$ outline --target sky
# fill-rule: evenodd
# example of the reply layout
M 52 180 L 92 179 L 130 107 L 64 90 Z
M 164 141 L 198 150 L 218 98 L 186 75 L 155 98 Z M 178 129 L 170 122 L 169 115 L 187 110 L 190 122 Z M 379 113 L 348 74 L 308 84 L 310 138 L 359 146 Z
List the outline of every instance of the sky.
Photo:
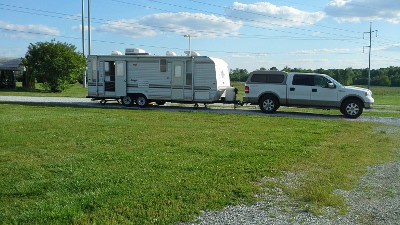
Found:
M 307 69 L 344 69 L 350 67 L 356 69 L 369 68 L 369 51 L 371 50 L 370 59 L 371 69 L 377 69 L 400 65 L 400 0 L 272 0 L 268 1 L 246 0 L 237 1 L 223 0 L 183 0 L 179 1 L 157 0 L 90 0 L 90 7 L 90 47 L 90 54 L 109 54 L 114 50 L 124 53 L 126 48 L 139 48 L 154 55 L 165 55 L 167 51 L 172 51 L 179 55 L 185 55 L 184 51 L 191 49 L 202 55 L 221 58 L 226 61 L 231 69 L 246 69 L 250 72 L 263 67 L 267 69 L 275 67 L 281 70 L 285 67 Z M 30 44 L 54 40 L 75 45 L 78 52 L 83 52 L 82 35 L 82 0 L 77 0 L 0 0 L 0 57 L 24 57 Z M 88 0 L 84 0 L 85 54 L 89 54 L 88 25 Z

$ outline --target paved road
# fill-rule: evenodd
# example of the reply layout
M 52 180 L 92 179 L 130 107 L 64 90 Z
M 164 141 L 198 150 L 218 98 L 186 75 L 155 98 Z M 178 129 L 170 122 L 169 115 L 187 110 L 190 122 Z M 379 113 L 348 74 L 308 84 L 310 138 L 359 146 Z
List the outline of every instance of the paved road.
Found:
M 136 107 L 130 107 L 127 109 L 136 110 L 156 110 L 179 111 L 188 112 L 197 111 L 226 114 L 241 114 L 265 116 L 272 116 L 289 117 L 304 118 L 327 119 L 344 120 L 366 122 L 377 122 L 387 124 L 400 126 L 400 118 L 378 117 L 362 116 L 355 120 L 353 119 L 348 119 L 343 117 L 337 109 L 337 114 L 331 115 L 324 114 L 323 110 L 319 113 L 289 112 L 285 112 L 282 106 L 280 110 L 273 114 L 264 114 L 256 106 L 240 106 L 235 109 L 233 105 L 213 104 L 207 108 L 201 105 L 196 109 L 190 104 L 185 105 L 179 104 L 167 104 L 164 106 L 151 106 L 143 109 Z M 83 106 L 90 107 L 113 108 L 128 108 L 114 101 L 110 101 L 105 104 L 100 104 L 99 101 L 93 101 L 89 98 L 78 98 L 56 97 L 39 97 L 17 96 L 0 96 L 0 101 L 11 102 L 19 102 L 43 104 L 61 104 Z

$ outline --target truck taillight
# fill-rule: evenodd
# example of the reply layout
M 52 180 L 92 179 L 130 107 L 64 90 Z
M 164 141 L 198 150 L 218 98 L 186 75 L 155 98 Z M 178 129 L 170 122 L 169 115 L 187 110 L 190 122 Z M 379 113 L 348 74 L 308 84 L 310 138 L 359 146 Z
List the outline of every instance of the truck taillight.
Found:
M 245 86 L 245 93 L 248 94 L 249 92 L 249 87 L 247 86 Z

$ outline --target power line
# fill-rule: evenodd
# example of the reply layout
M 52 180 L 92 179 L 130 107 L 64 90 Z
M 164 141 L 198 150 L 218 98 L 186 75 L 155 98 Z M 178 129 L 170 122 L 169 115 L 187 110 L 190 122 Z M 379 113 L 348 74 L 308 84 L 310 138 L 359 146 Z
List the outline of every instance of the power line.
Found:
M 141 47 L 146 47 L 162 49 L 168 49 L 187 50 L 184 48 L 168 47 L 162 46 L 148 45 L 136 44 L 124 42 L 119 42 L 107 40 L 93 39 L 92 41 L 96 42 L 114 44 L 124 45 L 126 46 L 133 45 Z M 0 30 L 9 31 L 19 33 L 25 33 L 29 34 L 47 36 L 63 38 L 70 39 L 80 40 L 82 38 L 80 37 L 76 37 L 61 35 L 52 35 L 44 33 L 39 32 L 25 31 L 18 30 L 5 28 L 0 28 Z M 199 51 L 206 52 L 218 53 L 237 54 L 244 54 L 261 55 L 265 54 L 272 55 L 284 55 L 289 53 L 276 53 L 254 52 L 245 52 L 227 51 L 215 50 L 199 49 Z M 343 53 L 318 53 L 321 54 L 345 54 Z M 356 53 L 344 53 L 347 54 L 358 54 Z M 299 53 L 297 54 L 301 54 L 303 53 Z
M 291 32 L 285 32 L 288 33 L 292 33 L 297 35 L 301 35 L 301 37 L 295 36 L 275 36 L 255 35 L 241 34 L 233 35 L 230 33 L 213 32 L 200 30 L 196 30 L 199 32 L 206 32 L 215 36 L 242 38 L 268 39 L 279 39 L 302 40 L 338 40 L 343 41 L 347 40 L 351 40 L 354 38 L 346 37 L 341 38 L 335 37 L 316 37 L 312 36 L 304 37 L 300 34 Z M 75 20 L 79 19 L 78 17 L 68 14 L 53 12 L 41 10 L 36 11 L 54 14 L 63 15 L 61 16 L 51 15 L 40 13 L 29 12 L 20 10 L 10 9 L 4 9 L 11 11 L 30 14 L 50 17 L 55 18 Z M 153 25 L 151 30 L 157 30 L 167 32 L 176 32 L 175 30 L 167 27 L 155 26 Z M 112 21 L 104 19 L 94 17 L 95 23 L 100 24 L 105 24 Z M 135 25 L 140 25 L 139 23 L 125 22 L 121 22 L 127 27 L 131 27 Z M 7 6 L 21 9 L 30 10 L 37 10 L 24 7 L 19 7 L 7 5 Z M 126 4 L 131 4 L 143 7 L 149 7 L 145 6 L 131 3 Z M 159 8 L 153 8 L 159 10 Z M 5 4 L 0 4 L 1 6 Z M 5 8 L 0 8 L 1 10 Z M 258 28 L 260 27 L 252 26 Z M 122 2 L 125 3 L 127 2 Z M 277 31 L 279 30 L 274 30 Z
M 307 36 L 305 37 L 301 34 L 296 33 L 292 32 L 287 32 L 285 33 L 296 34 L 296 36 L 273 36 L 259 35 L 239 34 L 233 35 L 229 33 L 221 34 L 225 37 L 240 38 L 268 39 L 277 39 L 304 40 L 320 41 L 331 40 L 353 42 L 353 37 L 346 36 L 342 37 L 333 36 L 329 37 L 323 37 Z M 15 9 L 11 9 L 1 8 L 1 9 L 36 15 L 45 16 L 63 19 L 77 20 L 80 19 L 76 16 L 68 14 L 41 10 L 15 6 L 3 4 L 0 4 L 7 7 L 17 8 Z M 152 26 L 152 30 L 157 30 L 169 32 L 176 32 L 169 27 Z M 264 53 L 250 52 L 247 53 L 245 52 L 221 51 L 201 50 L 207 52 L 216 52 L 231 53 L 238 54 L 236 53 L 251 54 L 262 54 Z M 98 21 L 96 23 L 100 24 L 104 24 L 112 21 L 100 18 L 92 18 Z M 164 49 L 172 49 L 167 47 L 152 46 L 146 45 L 140 45 L 138 46 L 150 47 L 154 47 Z M 41 34 L 37 32 L 23 32 L 32 34 L 49 36 L 49 34 Z M 80 38 L 63 36 L 59 35 L 58 37 L 77 39 Z M 130 22 L 124 24 L 128 27 L 136 24 Z M 114 43 L 116 42 L 105 41 L 101 40 L 95 40 L 99 42 Z M 168 10 L 157 8 L 152 8 L 154 9 L 163 11 L 172 12 Z M 149 6 L 134 4 L 132 5 L 149 8 Z M 286 53 L 268 53 L 271 54 L 288 54 Z M 119 2 L 127 4 L 132 4 L 127 2 L 119 1 Z M 340 54 L 338 53 L 323 53 L 326 54 Z M 186 7 L 188 9 L 196 10 L 197 9 Z M 22 32 L 14 29 L 14 32 Z M 175 6 L 175 4 L 168 4 L 171 6 Z M 126 44 L 128 43 L 115 43 L 117 44 Z M 250 27 L 261 28 L 256 26 L 252 26 Z M 155 2 L 160 2 L 156 0 L 152 0 Z M 211 13 L 208 11 L 203 11 L 204 12 Z M 29 10 L 28 12 L 23 10 Z M 31 11 L 37 11 L 36 13 Z M 9 29 L 8 31 L 13 31 Z
M 324 37 L 306 36 L 305 38 L 303 34 L 273 29 L 270 29 L 258 26 L 244 25 L 255 28 L 270 30 L 292 34 L 297 36 L 273 36 L 257 35 L 239 34 L 233 35 L 230 33 L 211 32 L 207 31 L 197 30 L 197 32 L 206 32 L 215 36 L 219 36 L 237 38 L 244 38 L 267 39 L 279 39 L 302 40 L 325 40 L 346 41 L 359 44 L 358 42 L 352 41 L 358 39 L 355 37 L 349 37 L 349 36 L 326 33 L 332 35 L 331 37 Z M 11 9 L 0 8 L 6 10 L 37 15 L 63 19 L 78 20 L 79 18 L 73 15 L 62 13 L 43 10 L 29 8 L 9 5 L 0 3 L 0 5 L 21 9 L 27 10 L 31 10 L 27 12 L 26 11 Z M 152 7 L 142 5 L 123 1 L 113 0 L 113 1 L 126 4 L 134 5 L 147 8 L 152 8 L 152 9 L 170 12 L 174 12 L 173 11 Z M 175 4 L 164 3 L 156 0 L 149 0 L 151 1 L 168 5 L 176 7 L 186 8 L 187 9 L 196 10 L 200 12 L 211 13 L 211 12 L 203 10 L 199 10 L 188 7 L 182 6 Z M 155 26 L 153 25 L 151 30 L 157 30 L 167 32 L 176 32 L 175 30 L 167 27 Z M 100 18 L 95 18 L 95 17 L 91 19 L 98 20 L 97 24 L 105 24 L 112 21 Z M 127 28 L 136 25 L 140 25 L 139 23 L 125 22 Z M 194 0 L 190 1 L 217 7 L 223 7 L 216 5 L 202 2 Z M 312 30 L 297 28 L 298 29 L 312 32 Z M 36 13 L 30 11 L 35 11 L 41 12 L 43 13 Z M 247 20 L 250 22 L 262 22 L 260 21 L 253 21 Z M 258 15 L 267 16 L 262 14 L 252 13 Z M 350 30 L 338 29 L 344 31 L 348 31 Z M 282 19 L 284 18 L 275 17 L 274 18 Z M 327 27 L 328 28 L 336 29 L 337 28 Z M 47 15 L 49 14 L 55 14 L 57 15 Z M 47 12 L 48 14 L 42 14 Z

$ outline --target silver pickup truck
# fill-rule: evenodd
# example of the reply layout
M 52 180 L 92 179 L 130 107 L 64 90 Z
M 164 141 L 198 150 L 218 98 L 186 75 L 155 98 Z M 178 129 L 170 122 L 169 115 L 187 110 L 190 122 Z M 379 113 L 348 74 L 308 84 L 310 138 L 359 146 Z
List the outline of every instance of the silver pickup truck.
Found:
M 368 89 L 349 86 L 344 86 L 329 76 L 324 74 L 302 73 L 292 72 L 288 73 L 281 71 L 253 71 L 249 76 L 245 85 L 245 95 L 243 99 L 243 103 L 248 103 L 260 106 L 261 110 L 266 113 L 274 113 L 280 106 L 301 107 L 332 109 L 339 109 L 344 116 L 350 118 L 358 118 L 362 113 L 364 108 L 369 109 L 373 107 L 374 101 L 372 97 L 372 92 Z

